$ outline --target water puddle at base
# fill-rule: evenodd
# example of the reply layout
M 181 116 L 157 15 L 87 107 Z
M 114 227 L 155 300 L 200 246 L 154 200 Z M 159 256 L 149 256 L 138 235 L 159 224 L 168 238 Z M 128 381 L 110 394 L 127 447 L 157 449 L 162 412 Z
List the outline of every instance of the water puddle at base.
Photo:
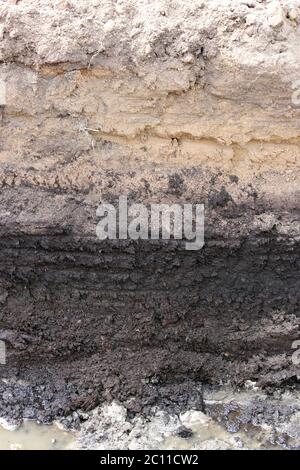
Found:
M 74 435 L 70 432 L 63 431 L 56 424 L 46 425 L 42 425 L 29 421 L 25 421 L 19 428 L 12 430 L 6 429 L 0 425 L 0 450 L 57 450 L 68 449 L 74 441 L 75 439 Z
M 260 440 L 257 436 L 242 432 L 232 434 L 216 423 L 212 423 L 204 427 L 202 424 L 191 426 L 193 434 L 189 439 L 185 439 L 175 436 L 171 436 L 166 439 L 163 445 L 163 449 L 174 450 L 215 450 L 238 449 L 248 449 L 255 450 L 273 448 L 274 450 L 274 446 L 269 445 L 262 439 Z

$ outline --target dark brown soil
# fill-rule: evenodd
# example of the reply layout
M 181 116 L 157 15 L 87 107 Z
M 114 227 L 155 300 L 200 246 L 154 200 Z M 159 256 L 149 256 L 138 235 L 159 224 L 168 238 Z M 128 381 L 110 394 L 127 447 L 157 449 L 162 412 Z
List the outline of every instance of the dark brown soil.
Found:
M 297 371 L 291 360 L 291 344 L 299 335 L 300 280 L 299 275 L 299 239 L 293 230 L 295 220 L 299 219 L 299 208 L 294 200 L 281 206 L 266 200 L 255 188 L 245 188 L 246 198 L 238 202 L 233 197 L 233 187 L 239 184 L 235 179 L 218 185 L 207 184 L 199 189 L 199 175 L 196 170 L 187 177 L 183 174 L 173 175 L 166 193 L 158 195 L 160 200 L 188 202 L 195 196 L 194 202 L 204 202 L 206 206 L 205 247 L 199 251 L 185 251 L 183 243 L 174 241 L 99 241 L 95 235 L 97 203 L 86 195 L 24 187 L 2 189 L 0 193 L 2 220 L 0 230 L 0 338 L 6 341 L 8 352 L 7 365 L 0 368 L 1 376 L 11 380 L 7 383 L 0 382 L 0 415 L 35 418 L 47 421 L 77 408 L 90 409 L 102 401 L 117 398 L 127 405 L 129 412 L 146 412 L 150 406 L 157 403 L 174 410 L 202 406 L 201 384 L 217 385 L 228 382 L 238 387 L 248 379 L 257 381 L 264 387 L 292 385 L 296 382 Z M 142 202 L 151 200 L 151 185 L 144 182 L 138 193 L 129 195 L 131 200 Z M 274 224 L 256 223 L 260 216 L 264 219 L 266 213 L 274 218 Z M 118 194 L 111 191 L 104 196 L 113 200 Z

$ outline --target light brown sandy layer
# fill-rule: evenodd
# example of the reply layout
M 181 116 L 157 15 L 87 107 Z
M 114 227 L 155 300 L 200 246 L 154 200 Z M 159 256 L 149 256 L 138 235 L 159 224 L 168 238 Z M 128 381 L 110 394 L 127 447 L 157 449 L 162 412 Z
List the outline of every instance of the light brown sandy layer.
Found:
M 5 71 L 6 103 L 2 108 L 0 166 L 2 184 L 17 185 L 26 180 L 31 184 L 39 186 L 84 189 L 90 184 L 96 184 L 96 172 L 111 168 L 115 170 L 146 169 L 151 170 L 155 167 L 180 169 L 198 166 L 223 171 L 228 174 L 235 174 L 246 181 L 270 171 L 285 173 L 288 182 L 299 179 L 300 145 L 299 109 L 291 109 L 287 96 L 279 104 L 271 93 L 268 100 L 275 103 L 273 107 L 269 103 L 263 107 L 254 101 L 242 102 L 231 99 L 220 89 L 213 92 L 194 83 L 189 89 L 168 90 L 169 83 L 153 87 L 148 83 L 150 71 L 142 78 L 130 72 L 118 73 L 100 68 L 59 73 L 55 66 L 50 75 L 13 65 L 1 65 Z
M 298 0 L 272 0 L 266 3 L 254 0 L 243 2 L 232 0 L 204 2 L 199 0 L 192 2 L 154 0 L 85 2 L 77 1 L 24 0 L 17 2 L 3 1 L 0 10 L 1 40 L 0 45 L 0 79 L 5 83 L 0 134 L 0 183 L 16 185 L 27 179 L 30 184 L 85 190 L 90 183 L 97 186 L 94 174 L 103 169 L 152 169 L 158 165 L 167 169 L 200 166 L 235 174 L 246 181 L 271 170 L 285 175 L 289 184 L 291 177 L 299 182 L 300 140 L 300 110 L 298 105 L 300 72 L 299 26 L 300 4 Z

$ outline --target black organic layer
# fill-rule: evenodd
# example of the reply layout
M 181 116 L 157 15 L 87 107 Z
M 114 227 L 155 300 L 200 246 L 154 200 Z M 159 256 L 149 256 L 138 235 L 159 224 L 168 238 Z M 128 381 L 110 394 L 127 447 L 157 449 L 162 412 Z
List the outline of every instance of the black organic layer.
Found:
M 99 241 L 95 234 L 95 207 L 79 195 L 68 195 L 27 188 L 2 190 L 2 208 L 10 213 L 1 227 L 0 238 L 0 338 L 7 344 L 7 366 L 1 366 L 1 376 L 11 380 L 0 385 L 1 400 L 0 413 L 48 420 L 77 408 L 89 409 L 103 400 L 117 398 L 126 404 L 130 412 L 145 411 L 153 404 L 158 402 L 176 409 L 201 405 L 201 383 L 218 384 L 228 382 L 239 385 L 249 378 L 265 386 L 291 383 L 296 380 L 296 370 L 291 360 L 291 343 L 298 338 L 300 293 L 299 276 L 299 243 L 291 236 L 279 235 L 275 228 L 259 230 L 251 225 L 254 216 L 262 210 L 263 203 L 254 209 L 239 208 L 228 199 L 225 205 L 214 207 L 207 215 L 206 245 L 201 251 L 186 251 L 181 243 L 173 241 Z M 282 214 L 278 209 L 274 216 L 279 220 Z

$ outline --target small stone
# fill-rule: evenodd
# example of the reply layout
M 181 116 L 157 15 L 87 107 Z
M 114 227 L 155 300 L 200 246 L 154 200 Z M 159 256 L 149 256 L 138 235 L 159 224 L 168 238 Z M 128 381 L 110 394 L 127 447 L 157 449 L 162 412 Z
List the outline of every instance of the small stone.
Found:
M 9 34 L 9 37 L 12 39 L 16 38 L 18 35 L 18 31 L 16 30 L 11 30 Z
M 192 437 L 193 436 L 193 432 L 192 429 L 188 428 L 184 426 L 180 426 L 175 432 L 175 435 L 183 439 L 188 439 Z
M 115 26 L 115 22 L 111 19 L 107 21 L 103 26 L 103 30 L 106 32 L 111 32 L 114 28 Z
M 245 381 L 244 385 L 247 390 L 249 390 L 258 391 L 259 389 L 260 388 L 256 386 L 256 382 L 250 381 L 252 380 L 249 380 Z
M 273 6 L 269 13 L 269 21 L 268 19 L 269 25 L 273 28 L 278 28 L 283 25 L 284 21 L 284 16 L 283 11 L 279 4 Z
M 195 424 L 207 425 L 211 422 L 211 418 L 206 415 L 202 412 L 200 411 L 190 410 L 180 415 L 180 420 L 183 424 L 185 426 L 191 426 Z
M 292 8 L 289 9 L 287 15 L 288 18 L 293 21 L 297 20 L 297 19 L 299 15 L 299 13 L 297 9 L 292 7 Z
M 189 53 L 185 55 L 182 60 L 183 60 L 183 62 L 187 64 L 191 64 L 194 63 L 195 59 L 193 55 L 194 54 Z

